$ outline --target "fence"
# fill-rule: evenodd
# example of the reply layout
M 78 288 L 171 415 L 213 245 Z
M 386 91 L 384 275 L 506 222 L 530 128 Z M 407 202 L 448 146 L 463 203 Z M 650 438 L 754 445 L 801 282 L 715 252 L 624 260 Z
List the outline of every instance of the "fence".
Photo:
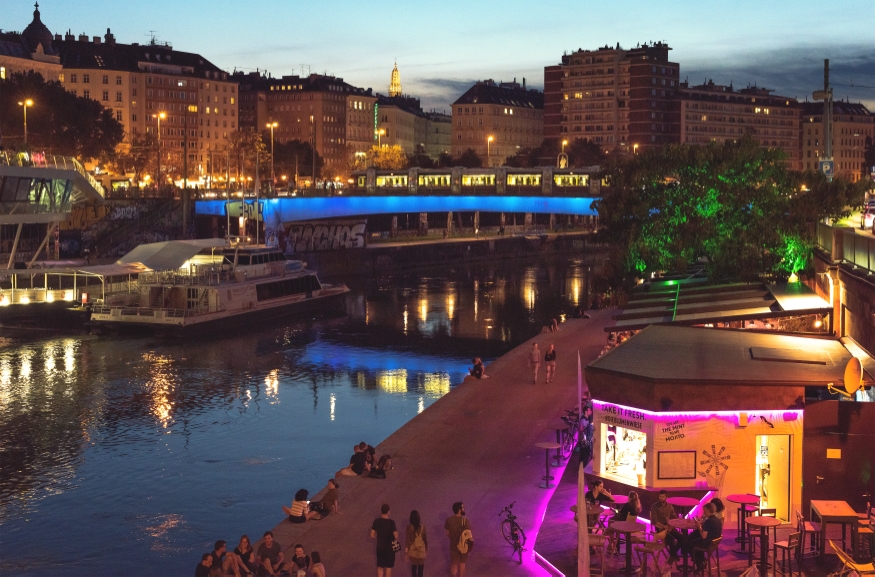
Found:
M 875 236 L 860 233 L 855 229 L 834 227 L 818 222 L 817 229 L 817 243 L 820 248 L 832 255 L 833 259 L 840 262 L 853 265 L 869 272 L 875 272 Z
M 43 153 L 22 153 L 11 155 L 3 151 L 0 155 L 0 166 L 5 166 L 31 168 L 51 168 L 65 170 L 73 170 L 77 172 L 88 181 L 92 188 L 105 198 L 106 194 L 103 186 L 87 172 L 80 162 L 73 157 L 63 156 L 47 155 Z

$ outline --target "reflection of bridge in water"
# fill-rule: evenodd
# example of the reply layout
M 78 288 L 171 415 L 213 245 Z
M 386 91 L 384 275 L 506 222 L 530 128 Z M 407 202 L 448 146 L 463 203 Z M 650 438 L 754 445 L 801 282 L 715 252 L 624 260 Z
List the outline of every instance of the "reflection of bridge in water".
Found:
M 347 187 L 321 188 L 314 194 L 305 189 L 300 196 L 263 199 L 259 212 L 267 219 L 272 217 L 281 222 L 387 214 L 474 211 L 517 213 L 595 216 L 591 203 L 600 197 L 603 183 L 598 177 L 599 167 L 575 169 L 559 169 L 550 167 L 520 168 L 503 167 L 480 169 L 453 168 L 427 169 L 414 168 L 398 171 L 370 169 L 354 173 Z M 241 200 L 199 200 L 196 209 L 197 214 L 202 216 L 241 217 Z M 247 199 L 245 212 L 248 218 L 254 217 L 255 209 Z

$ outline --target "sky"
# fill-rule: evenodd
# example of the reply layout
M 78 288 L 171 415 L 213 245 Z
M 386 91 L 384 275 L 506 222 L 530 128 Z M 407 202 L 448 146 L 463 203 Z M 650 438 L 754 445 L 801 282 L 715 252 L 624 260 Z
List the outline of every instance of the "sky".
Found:
M 708 0 L 667 2 L 663 0 L 565 1 L 401 0 L 374 2 L 345 0 L 41 0 L 41 19 L 53 33 L 103 35 L 109 27 L 119 43 L 148 43 L 152 34 L 181 51 L 198 52 L 224 70 L 266 70 L 276 77 L 310 71 L 335 75 L 354 85 L 386 94 L 393 64 L 397 61 L 405 94 L 421 98 L 424 109 L 445 110 L 477 80 L 526 80 L 527 87 L 543 88 L 543 67 L 559 63 L 563 53 L 620 43 L 625 49 L 649 41 L 665 41 L 672 47 L 671 60 L 680 63 L 681 78 L 698 85 L 709 79 L 738 88 L 756 84 L 802 100 L 823 85 L 823 60 L 829 57 L 835 98 L 861 102 L 875 112 L 875 8 L 870 0 L 847 0 L 830 4 L 808 0 Z M 0 29 L 20 31 L 32 20 L 33 0 L 0 0 Z

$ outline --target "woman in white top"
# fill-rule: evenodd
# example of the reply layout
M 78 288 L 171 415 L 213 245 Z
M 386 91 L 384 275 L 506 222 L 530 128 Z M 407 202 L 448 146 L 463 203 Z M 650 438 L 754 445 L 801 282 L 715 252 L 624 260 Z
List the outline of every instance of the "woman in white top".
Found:
M 314 511 L 309 511 L 309 502 L 307 501 L 308 493 L 307 489 L 300 489 L 296 494 L 291 507 L 283 507 L 283 511 L 289 516 L 289 521 L 293 523 L 303 523 L 317 515 L 318 513 Z

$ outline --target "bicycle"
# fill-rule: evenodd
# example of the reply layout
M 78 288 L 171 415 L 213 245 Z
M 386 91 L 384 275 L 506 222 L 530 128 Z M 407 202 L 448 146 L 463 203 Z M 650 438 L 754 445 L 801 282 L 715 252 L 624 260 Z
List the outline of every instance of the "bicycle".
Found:
M 499 516 L 506 513 L 506 517 L 501 523 L 501 533 L 504 538 L 513 548 L 511 559 L 514 555 L 518 555 L 518 562 L 522 564 L 522 553 L 527 550 L 524 547 L 526 541 L 526 537 L 523 530 L 516 521 L 517 517 L 513 514 L 512 509 L 515 503 L 513 502 L 504 508 L 499 514 Z
M 575 450 L 579 428 L 580 417 L 575 409 L 566 411 L 566 415 L 561 417 L 567 428 L 563 435 L 561 452 L 562 451 L 563 456 L 567 457 Z

